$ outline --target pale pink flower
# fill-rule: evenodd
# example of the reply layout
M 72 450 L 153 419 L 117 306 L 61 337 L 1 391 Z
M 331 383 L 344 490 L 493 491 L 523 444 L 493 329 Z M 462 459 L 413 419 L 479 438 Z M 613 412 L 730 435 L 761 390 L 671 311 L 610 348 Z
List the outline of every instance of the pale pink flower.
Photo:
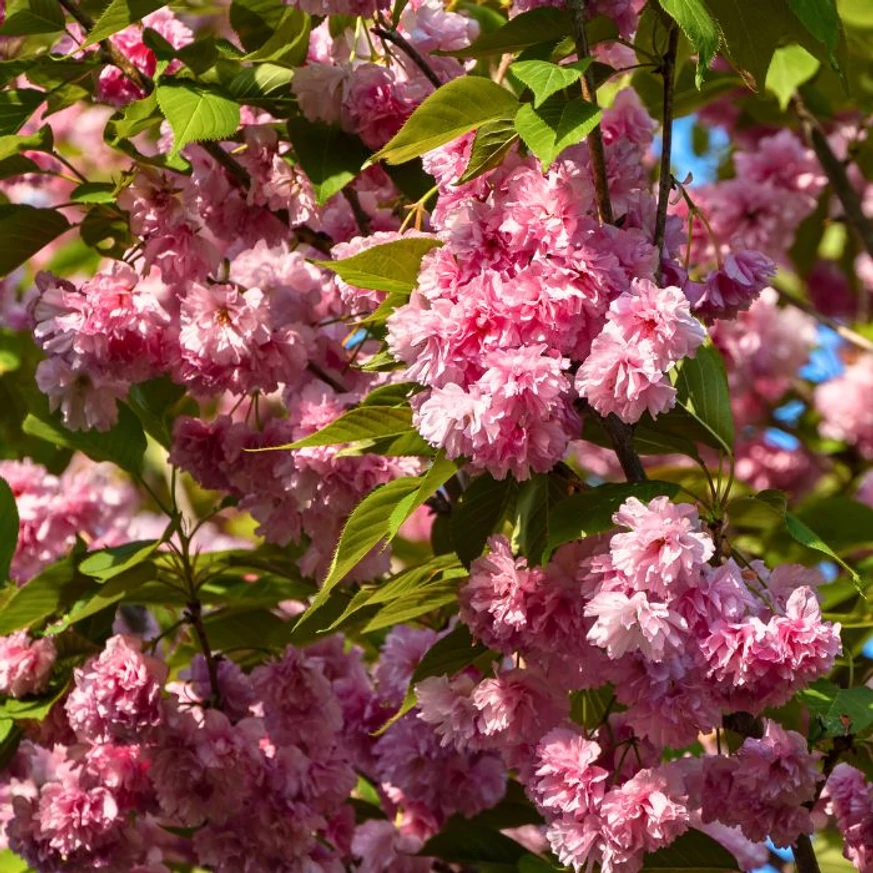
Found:
M 167 676 L 167 667 L 157 659 L 141 652 L 141 642 L 134 637 L 114 636 L 109 639 L 103 652 L 74 673 L 75 686 L 68 697 L 65 705 L 70 724 L 80 738 L 93 742 L 116 740 L 124 742 L 138 741 L 149 735 L 162 721 L 160 697 L 162 686 Z
M 601 755 L 601 748 L 597 743 L 587 739 L 575 731 L 567 728 L 556 728 L 545 735 L 538 744 L 533 765 L 533 775 L 528 785 L 533 798 L 542 809 L 554 814 L 568 813 L 580 817 L 597 808 L 604 795 L 609 772 L 595 763 Z
M 459 594 L 461 619 L 468 625 L 474 635 L 490 646 L 506 652 L 514 651 L 521 643 L 528 620 L 528 611 L 531 596 L 541 582 L 543 572 L 538 568 L 528 568 L 526 559 L 514 559 L 508 539 L 500 535 L 493 535 L 488 540 L 489 552 L 472 563 L 469 580 Z
M 677 392 L 659 368 L 650 349 L 631 345 L 608 333 L 602 333 L 593 343 L 591 352 L 577 372 L 575 386 L 578 391 L 600 415 L 616 414 L 624 422 L 635 423 L 646 410 L 654 417 L 674 406 Z
M 688 504 L 672 504 L 667 496 L 653 498 L 647 505 L 631 496 L 613 516 L 614 523 L 630 529 L 627 533 L 616 533 L 610 541 L 611 566 L 623 574 L 633 585 L 664 597 L 675 596 L 682 587 L 696 584 L 698 571 L 713 555 L 714 547 L 711 537 L 703 532 L 696 507 Z
M 0 637 L 0 694 L 18 698 L 33 694 L 39 694 L 45 690 L 50 680 L 56 656 L 55 644 L 51 637 L 45 637 L 35 640 L 31 640 L 27 631 L 22 630 L 5 637 Z

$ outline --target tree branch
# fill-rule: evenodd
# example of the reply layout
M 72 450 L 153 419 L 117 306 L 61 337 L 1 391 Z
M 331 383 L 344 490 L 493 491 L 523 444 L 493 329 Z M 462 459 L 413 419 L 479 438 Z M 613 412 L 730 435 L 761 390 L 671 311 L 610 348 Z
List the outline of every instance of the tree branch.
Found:
M 672 154 L 673 116 L 673 104 L 675 81 L 675 66 L 678 47 L 679 30 L 675 22 L 670 18 L 668 49 L 662 61 L 661 71 L 664 81 L 663 106 L 662 143 L 660 162 L 659 190 L 653 243 L 658 253 L 659 262 L 656 275 L 660 279 L 661 268 L 660 261 L 666 230 L 667 209 L 672 185 L 671 160 Z
M 415 64 L 434 87 L 438 89 L 443 83 L 434 70 L 416 48 L 405 39 L 396 29 L 383 26 L 372 27 L 373 34 L 401 49 Z
M 647 476 L 641 460 L 633 445 L 633 425 L 627 424 L 620 419 L 613 412 L 606 416 L 598 416 L 613 446 L 627 481 L 632 483 L 647 481 Z
M 599 125 L 589 134 L 587 139 L 593 174 L 598 214 L 602 224 L 612 224 L 614 220 L 609 192 L 602 132 Z M 576 48 L 577 60 L 581 61 L 591 56 L 585 26 L 585 11 L 587 0 L 566 0 L 568 9 L 571 13 L 573 33 Z M 593 75 L 590 67 L 584 74 L 581 80 L 582 94 L 586 101 L 597 107 L 597 98 Z

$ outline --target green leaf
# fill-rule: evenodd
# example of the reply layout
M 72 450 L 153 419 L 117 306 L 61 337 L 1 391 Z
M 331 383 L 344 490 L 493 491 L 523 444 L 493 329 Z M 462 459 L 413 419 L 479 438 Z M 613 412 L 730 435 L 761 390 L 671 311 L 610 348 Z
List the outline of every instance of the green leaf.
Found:
M 305 61 L 309 44 L 311 21 L 310 16 L 298 9 L 286 7 L 282 17 L 269 38 L 262 46 L 244 56 L 243 60 L 274 63 L 290 67 L 299 66 Z
M 122 30 L 131 24 L 140 21 L 147 15 L 155 11 L 165 5 L 165 0 L 112 0 L 95 23 L 82 47 L 87 47 L 103 40 Z
M 122 258 L 132 244 L 127 215 L 116 206 L 105 203 L 93 203 L 79 228 L 81 240 L 87 245 L 107 257 Z
M 785 111 L 799 86 L 811 79 L 820 68 L 820 61 L 814 57 L 801 46 L 797 45 L 791 45 L 776 50 L 767 73 L 766 82 L 766 89 L 776 95 L 781 109 Z
M 237 34 L 244 49 L 249 52 L 255 51 L 272 37 L 287 10 L 287 5 L 281 0 L 233 0 L 230 6 L 229 15 L 230 24 Z
M 742 526 L 759 527 L 771 527 L 773 515 L 784 524 L 785 530 L 795 541 L 809 549 L 825 554 L 847 571 L 856 587 L 861 591 L 861 581 L 857 572 L 848 564 L 815 532 L 798 517 L 787 511 L 787 502 L 784 493 L 773 489 L 760 492 L 752 496 L 739 498 L 729 502 L 727 509 L 729 518 Z
M 82 452 L 95 461 L 109 461 L 131 473 L 141 473 L 147 443 L 142 427 L 137 419 L 125 404 L 119 403 L 118 423 L 106 432 L 90 431 L 76 432 L 66 429 L 58 416 L 48 412 L 47 407 L 29 413 L 23 424 L 24 432 L 56 445 Z
M 49 208 L 42 209 L 26 205 L 12 204 L 2 204 L 0 210 L 0 276 L 5 276 L 27 261 L 47 245 L 70 228 L 68 221 L 60 212 Z
M 177 154 L 187 143 L 230 138 L 236 131 L 240 122 L 240 109 L 237 103 L 223 95 L 187 80 L 169 80 L 156 88 L 156 99 L 173 132 L 174 142 L 171 154 Z
M 0 705 L 0 720 L 26 720 L 43 721 L 57 701 L 64 695 L 69 684 L 70 676 L 68 671 L 62 671 L 65 675 L 58 675 L 53 678 L 48 688 L 37 697 L 30 697 L 22 699 L 9 698 Z
M 429 583 L 408 591 L 402 596 L 395 597 L 376 613 L 363 629 L 365 634 L 408 622 L 441 607 L 457 602 L 459 577 L 466 576 L 466 572 L 460 569 L 453 574 L 438 574 L 436 578 Z
M 522 105 L 515 118 L 515 126 L 523 142 L 540 160 L 545 172 L 557 156 L 566 148 L 576 144 L 586 137 L 598 124 L 602 115 L 601 110 L 580 97 L 567 102 L 554 96 L 537 108 L 530 104 Z
M 90 204 L 99 203 L 114 203 L 116 199 L 115 186 L 113 183 L 95 182 L 85 182 L 74 189 L 71 193 L 69 199 L 73 202 Z
M 23 587 L 19 589 L 4 604 L 0 614 L 0 635 L 5 635 L 17 630 L 32 627 L 79 600 L 86 592 L 96 590 L 96 583 L 76 570 L 76 557 L 71 556 L 51 566 L 32 579 Z
M 432 237 L 410 237 L 371 247 L 349 258 L 336 261 L 314 261 L 315 265 L 332 271 L 349 284 L 360 288 L 407 295 L 416 287 L 422 258 L 429 250 L 442 245 L 441 241 Z
M 30 873 L 31 869 L 27 863 L 19 856 L 15 854 L 9 849 L 5 849 L 0 854 L 0 873 Z
M 343 529 L 328 573 L 321 588 L 303 618 L 307 617 L 326 602 L 333 588 L 376 546 L 393 538 L 404 521 L 456 472 L 457 466 L 438 455 L 426 475 L 418 477 L 404 477 L 393 480 L 370 492 L 358 505 L 349 517 Z
M 699 89 L 706 72 L 719 47 L 720 37 L 719 29 L 702 0 L 660 0 L 662 8 L 674 19 L 685 34 L 698 54 L 698 60 L 696 70 L 696 82 Z
M 487 828 L 456 815 L 446 823 L 437 834 L 427 841 L 420 851 L 420 855 L 436 857 L 449 862 L 474 865 L 486 864 L 509 865 L 514 867 L 522 857 L 529 853 L 523 846 L 503 834 L 499 830 Z
M 549 555 L 562 544 L 611 529 L 615 525 L 611 517 L 629 497 L 635 497 L 644 502 L 648 502 L 656 497 L 664 495 L 672 497 L 678 493 L 680 487 L 674 483 L 651 480 L 639 483 L 606 484 L 569 497 L 558 505 L 552 512 L 547 551 Z
M 277 100 L 291 100 L 290 83 L 294 72 L 286 67 L 268 63 L 264 63 L 242 69 L 227 85 L 227 94 L 238 102 L 251 105 L 270 105 Z
M 519 139 L 513 119 L 499 119 L 482 124 L 476 131 L 471 149 L 471 155 L 465 170 L 458 180 L 458 184 L 464 184 L 478 177 L 484 173 L 500 165 L 510 149 Z
M 584 689 L 572 694 L 571 699 L 571 710 L 570 714 L 573 721 L 591 730 L 596 728 L 603 723 L 606 717 L 615 705 L 616 701 L 613 687 L 609 684 L 592 689 Z
M 435 91 L 416 109 L 397 134 L 369 160 L 371 164 L 383 159 L 390 164 L 399 164 L 417 157 L 457 138 L 486 122 L 514 117 L 518 109 L 518 101 L 509 91 L 486 78 L 468 75 L 452 80 Z
M 562 39 L 572 32 L 572 25 L 569 13 L 566 10 L 552 7 L 542 7 L 530 10 L 514 17 L 497 30 L 484 33 L 468 47 L 444 54 L 462 57 L 483 57 L 496 54 L 514 53 L 529 46 Z
M 486 473 L 473 480 L 463 493 L 456 505 L 452 507 L 451 522 L 452 539 L 457 555 L 465 566 L 469 566 L 471 562 L 482 554 L 488 537 L 495 531 L 504 519 L 515 501 L 518 490 L 518 485 L 514 478 L 508 476 L 501 480 L 496 480 Z
M 832 6 L 834 0 L 800 0 L 796 3 L 791 0 L 756 0 L 755 4 L 744 0 L 705 0 L 709 10 L 718 21 L 724 38 L 727 54 L 752 88 L 763 87 L 774 52 L 780 46 L 794 42 L 800 43 L 812 54 L 827 61 L 837 69 L 837 59 L 845 52 L 843 36 L 838 30 L 835 51 L 826 46 L 823 36 L 810 30 L 791 6 L 804 7 L 805 14 L 814 6 L 824 17 L 828 17 L 827 7 Z M 826 26 L 823 32 L 833 36 Z
M 9 485 L 4 479 L 0 478 L 0 580 L 8 580 L 10 566 L 17 547 L 19 532 L 19 517 L 14 496 Z
M 698 349 L 694 358 L 686 358 L 679 365 L 675 385 L 677 392 L 677 403 L 697 422 L 701 425 L 708 436 L 707 443 L 732 455 L 734 439 L 734 425 L 726 373 L 720 354 L 711 344 Z
M 799 520 L 817 532 L 820 537 L 835 551 L 841 554 L 860 548 L 873 545 L 873 508 L 851 498 L 837 496 L 809 502 L 796 513 Z
M 154 92 L 143 99 L 135 101 L 126 106 L 122 111 L 113 115 L 108 123 L 104 137 L 110 144 L 115 144 L 122 139 L 131 137 L 159 124 L 162 118 Z
M 819 679 L 796 695 L 817 720 L 823 737 L 845 736 L 862 732 L 873 723 L 873 688 L 859 686 L 849 689 L 843 689 L 825 679 Z
M 175 383 L 168 377 L 160 377 L 131 386 L 128 398 L 128 403 L 147 433 L 159 443 L 169 450 L 172 445 L 171 409 L 185 394 L 184 387 Z
M 414 431 L 412 424 L 412 413 L 410 407 L 374 406 L 363 405 L 348 411 L 316 433 L 289 444 L 250 450 L 256 452 L 295 449 L 351 443 L 376 437 L 395 436 Z
M 836 54 L 842 28 L 839 14 L 835 0 L 787 0 L 787 4 L 798 20 L 811 36 L 825 45 L 832 65 L 837 66 Z
M 734 871 L 738 869 L 738 863 L 732 854 L 719 843 L 704 833 L 694 830 L 689 830 L 668 846 L 645 856 L 642 870 L 669 873 L 673 871 L 683 871 L 687 873 L 708 873 L 708 871 Z
M 141 561 L 124 569 L 105 577 L 100 586 L 72 608 L 63 618 L 58 629 L 62 630 L 117 604 L 131 595 L 146 583 L 156 578 L 156 566 L 150 562 Z
M 54 148 L 52 128 L 47 124 L 41 127 L 38 132 L 29 135 L 19 136 L 13 135 L 0 137 L 0 160 L 4 160 L 23 151 L 38 151 L 50 153 Z
M 787 531 L 795 541 L 808 548 L 819 552 L 833 559 L 848 572 L 855 583 L 860 589 L 860 578 L 857 572 L 838 555 L 816 532 L 811 529 L 792 513 L 786 511 L 784 516 L 785 526 Z
M 301 166 L 312 183 L 318 204 L 323 204 L 359 174 L 370 153 L 359 139 L 331 126 L 310 121 L 300 116 L 288 120 L 288 131 L 295 154 Z
M 54 33 L 64 30 L 65 20 L 63 12 L 57 0 L 26 0 L 11 7 L 7 18 L 3 26 L 0 30 L 0 36 L 21 36 Z
M 0 91 L 0 136 L 16 134 L 45 99 L 45 93 L 34 89 L 24 89 L 4 90 Z
M 555 474 L 537 474 L 520 485 L 516 505 L 516 513 L 514 543 L 520 552 L 527 557 L 532 564 L 541 564 L 551 535 L 551 515 L 555 507 L 568 498 L 566 481 Z
M 14 155 L 0 160 L 0 179 L 5 179 L 29 173 L 42 173 L 42 168 L 29 158 L 23 155 Z
M 157 548 L 160 541 L 155 540 L 129 542 L 121 546 L 109 548 L 92 553 L 86 556 L 79 565 L 79 571 L 85 575 L 95 578 L 99 581 L 105 582 L 125 572 L 150 558 Z
M 565 66 L 539 60 L 518 61 L 509 67 L 510 71 L 534 93 L 534 108 L 538 108 L 551 96 L 561 90 L 570 86 L 579 81 L 585 70 L 591 65 L 591 59 L 587 58 L 581 63 Z

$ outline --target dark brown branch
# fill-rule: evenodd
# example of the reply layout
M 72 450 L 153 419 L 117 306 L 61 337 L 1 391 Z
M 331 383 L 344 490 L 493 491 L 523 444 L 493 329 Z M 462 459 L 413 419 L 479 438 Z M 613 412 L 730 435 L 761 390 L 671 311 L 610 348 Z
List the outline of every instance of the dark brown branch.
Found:
M 846 221 L 858 235 L 867 253 L 873 258 L 873 223 L 864 215 L 861 198 L 849 179 L 845 164 L 834 154 L 818 121 L 809 111 L 800 96 L 795 96 L 793 104 L 800 121 L 804 136 L 807 142 L 814 151 L 844 210 Z
M 647 477 L 645 470 L 633 444 L 633 426 L 622 421 L 613 413 L 600 418 L 620 463 L 625 476 L 628 482 L 639 482 L 646 481 Z
M 810 838 L 808 834 L 800 834 L 792 847 L 792 851 L 794 858 L 796 873 L 820 873 L 820 868 Z
M 673 117 L 673 105 L 675 81 L 675 67 L 678 45 L 679 30 L 672 18 L 670 22 L 668 48 L 662 62 L 661 71 L 664 83 L 663 96 L 662 146 L 661 150 L 658 199 L 653 243 L 658 253 L 659 261 L 657 272 L 659 277 L 661 272 L 660 261 L 666 230 L 667 210 L 672 184 L 671 164 L 672 152 Z
M 343 195 L 351 209 L 360 233 L 365 236 L 369 235 L 371 231 L 371 223 L 370 218 L 362 206 L 357 192 L 351 185 L 347 185 L 342 190 Z
M 343 383 L 324 370 L 322 367 L 310 360 L 307 365 L 308 370 L 339 393 L 347 393 L 348 389 Z
M 217 662 L 208 640 L 202 618 L 202 606 L 200 601 L 195 597 L 187 604 L 185 617 L 192 627 L 197 637 L 199 645 L 204 655 L 212 696 L 212 703 L 216 708 L 220 708 L 221 702 L 220 688 L 218 674 Z
M 443 83 L 424 57 L 400 34 L 395 29 L 382 26 L 372 28 L 373 34 L 394 45 L 408 56 L 435 88 L 439 88 Z
M 614 220 L 609 192 L 602 132 L 599 125 L 589 134 L 587 139 L 592 168 L 598 213 L 601 223 L 612 224 Z M 585 12 L 587 0 L 567 0 L 567 7 L 571 14 L 574 40 L 576 48 L 577 59 L 581 61 L 591 56 L 585 26 Z M 597 97 L 593 74 L 590 67 L 584 74 L 581 80 L 583 97 L 591 104 L 597 106 Z

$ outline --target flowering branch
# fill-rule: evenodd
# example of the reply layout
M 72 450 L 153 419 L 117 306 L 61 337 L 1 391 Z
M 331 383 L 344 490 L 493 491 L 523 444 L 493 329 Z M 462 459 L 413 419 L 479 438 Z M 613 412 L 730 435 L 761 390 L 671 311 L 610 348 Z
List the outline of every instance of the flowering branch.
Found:
M 610 224 L 614 221 L 608 186 L 602 133 L 599 125 L 587 136 L 593 173 L 598 214 L 602 223 Z M 577 56 L 577 60 L 581 61 L 591 56 L 585 26 L 585 12 L 587 0 L 567 0 L 567 7 L 571 13 L 573 32 Z M 582 75 L 581 84 L 583 96 L 591 105 L 597 106 L 597 96 L 592 72 L 590 68 Z
M 873 352 L 873 342 L 867 338 L 830 317 L 820 312 L 807 302 L 797 298 L 776 287 L 776 292 L 781 300 L 813 317 L 822 324 L 833 330 L 841 337 L 864 351 Z

